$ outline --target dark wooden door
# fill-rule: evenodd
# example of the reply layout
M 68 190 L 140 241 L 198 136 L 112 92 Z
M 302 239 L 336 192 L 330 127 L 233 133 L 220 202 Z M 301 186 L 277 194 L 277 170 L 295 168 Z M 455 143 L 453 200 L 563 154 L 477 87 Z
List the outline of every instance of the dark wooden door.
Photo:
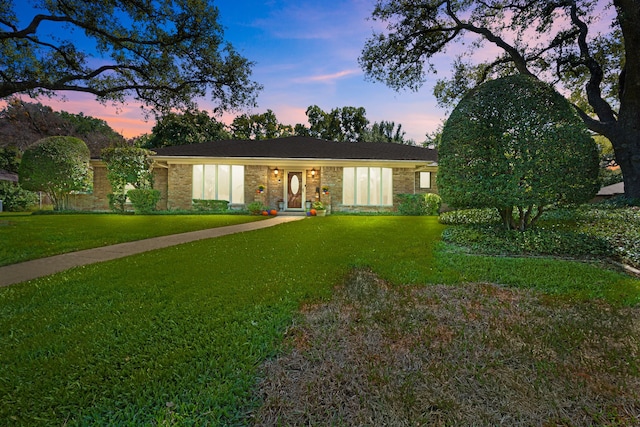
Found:
M 297 209 L 302 208 L 302 172 L 288 172 L 288 192 L 287 207 L 293 209 Z

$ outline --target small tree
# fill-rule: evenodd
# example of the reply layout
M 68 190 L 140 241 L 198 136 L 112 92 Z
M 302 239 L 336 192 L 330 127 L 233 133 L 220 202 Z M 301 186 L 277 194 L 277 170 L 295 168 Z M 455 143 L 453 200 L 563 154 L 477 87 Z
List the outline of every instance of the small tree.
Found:
M 527 76 L 519 75 L 502 78 L 485 83 L 468 93 L 456 107 L 444 127 L 439 150 L 438 186 L 444 202 L 455 208 L 474 208 L 495 207 L 507 228 L 523 230 L 534 225 L 546 207 L 552 204 L 568 204 L 585 202 L 594 196 L 599 188 L 598 175 L 598 148 L 573 107 L 559 94 L 546 84 Z
M 74 137 L 56 136 L 42 139 L 24 152 L 20 166 L 19 173 L 20 183 L 25 190 L 42 191 L 48 194 L 54 205 L 54 210 L 60 210 L 66 208 L 68 194 L 73 191 L 83 191 L 89 186 L 89 150 L 83 141 Z
M 131 185 L 136 189 L 153 189 L 153 174 L 152 170 L 153 160 L 149 157 L 155 153 L 146 149 L 122 144 L 113 146 L 102 150 L 102 156 L 107 168 L 107 176 L 112 188 L 112 193 L 108 194 L 109 200 L 109 204 L 112 210 L 122 212 L 124 211 L 127 194 L 127 185 Z

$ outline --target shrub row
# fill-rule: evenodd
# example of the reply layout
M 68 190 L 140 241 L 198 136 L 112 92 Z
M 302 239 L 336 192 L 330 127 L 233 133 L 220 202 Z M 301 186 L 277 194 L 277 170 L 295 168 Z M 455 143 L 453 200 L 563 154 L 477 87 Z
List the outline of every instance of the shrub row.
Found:
M 399 202 L 398 207 L 398 212 L 402 215 L 414 216 L 425 215 L 438 215 L 442 202 L 442 201 L 439 195 L 430 193 L 424 194 L 399 194 L 396 196 Z
M 524 232 L 510 231 L 499 225 L 499 218 L 495 210 L 485 209 L 461 210 L 441 214 L 440 222 L 450 225 L 457 225 L 444 230 L 443 241 L 467 248 L 475 253 L 490 254 L 519 254 L 582 257 L 603 257 L 619 260 L 640 269 L 640 207 L 630 207 L 620 208 L 614 203 L 594 205 L 583 205 L 573 209 L 558 209 L 547 211 L 544 215 L 539 227 Z

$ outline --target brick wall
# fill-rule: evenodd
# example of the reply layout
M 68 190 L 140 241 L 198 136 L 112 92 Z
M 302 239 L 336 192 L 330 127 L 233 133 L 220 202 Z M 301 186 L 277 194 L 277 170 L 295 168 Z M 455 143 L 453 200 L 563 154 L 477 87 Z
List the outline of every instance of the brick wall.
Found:
M 192 175 L 193 165 L 169 164 L 167 175 L 168 182 L 167 185 L 167 209 L 172 210 L 190 210 L 192 207 Z
M 160 191 L 161 196 L 159 201 L 157 205 L 156 204 L 156 209 L 161 210 L 167 210 L 168 183 L 168 169 L 164 167 L 157 167 L 153 169 L 154 183 L 154 188 Z

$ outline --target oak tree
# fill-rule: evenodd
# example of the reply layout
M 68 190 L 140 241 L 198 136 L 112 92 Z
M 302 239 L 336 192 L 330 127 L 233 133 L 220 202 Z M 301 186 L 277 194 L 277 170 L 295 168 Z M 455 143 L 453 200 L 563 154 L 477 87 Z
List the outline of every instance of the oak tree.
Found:
M 16 2 L 4 1 L 0 3 L 0 98 L 6 98 L 15 94 L 50 95 L 66 91 L 84 92 L 95 95 L 98 100 L 120 102 L 132 97 L 156 112 L 167 112 L 173 109 L 183 110 L 195 108 L 195 99 L 209 95 L 222 110 L 254 105 L 257 92 L 262 87 L 251 79 L 252 63 L 236 52 L 230 44 L 225 42 L 217 8 L 208 0 L 107 0 L 95 1 L 73 0 L 31 0 L 28 4 L 23 0 L 22 8 L 32 6 L 30 20 L 19 21 L 14 8 Z
M 416 90 L 424 83 L 427 75 L 436 72 L 435 59 L 437 55 L 457 46 L 461 52 L 454 61 L 451 76 L 438 82 L 435 87 L 435 93 L 441 103 L 452 105 L 469 89 L 487 80 L 514 73 L 529 75 L 554 84 L 559 91 L 566 93 L 589 129 L 608 138 L 613 145 L 616 161 L 623 172 L 626 196 L 640 199 L 640 6 L 637 0 L 553 0 L 549 1 L 509 0 L 468 1 L 464 0 L 422 0 L 409 2 L 402 0 L 378 0 L 372 15 L 374 20 L 386 23 L 386 29 L 376 33 L 366 42 L 359 62 L 369 78 L 383 82 L 395 89 L 408 88 Z

